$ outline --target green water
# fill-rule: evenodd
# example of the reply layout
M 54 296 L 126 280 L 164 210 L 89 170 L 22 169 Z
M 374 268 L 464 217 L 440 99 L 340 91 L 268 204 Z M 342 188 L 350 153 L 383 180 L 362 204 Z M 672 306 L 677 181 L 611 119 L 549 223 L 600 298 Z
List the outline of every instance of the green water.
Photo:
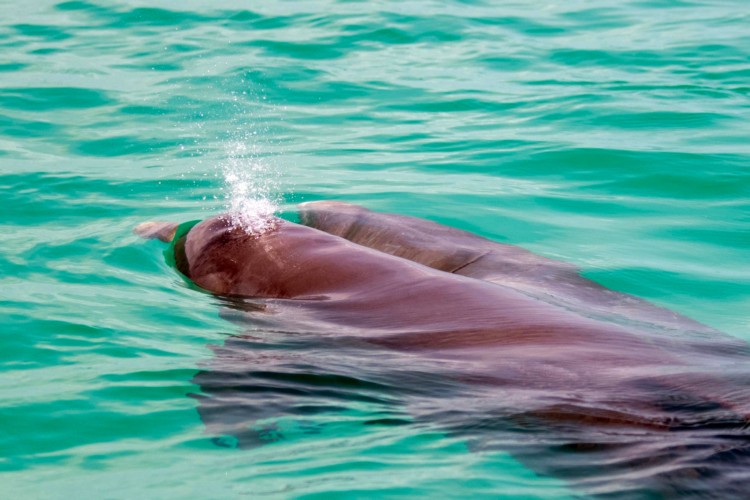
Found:
M 347 417 L 319 415 L 315 434 L 292 429 L 283 441 L 251 450 L 226 449 L 211 442 L 196 411 L 192 376 L 213 355 L 209 347 L 242 330 L 219 317 L 216 300 L 187 286 L 164 261 L 159 242 L 143 242 L 130 233 L 133 226 L 146 219 L 191 220 L 221 211 L 234 191 L 226 176 L 240 171 L 255 193 L 275 198 L 288 218 L 297 202 L 331 198 L 431 219 L 579 265 L 587 276 L 611 288 L 641 296 L 750 342 L 750 10 L 745 1 L 509 2 L 262 2 L 237 4 L 233 2 L 0 2 L 0 183 L 3 242 L 0 246 L 0 402 L 0 496 L 6 498 L 241 498 L 262 495 L 291 498 L 458 497 L 558 498 L 573 493 L 558 479 L 538 476 L 504 453 L 472 453 L 461 440 L 425 426 L 371 428 L 360 424 L 371 409 L 353 404 Z

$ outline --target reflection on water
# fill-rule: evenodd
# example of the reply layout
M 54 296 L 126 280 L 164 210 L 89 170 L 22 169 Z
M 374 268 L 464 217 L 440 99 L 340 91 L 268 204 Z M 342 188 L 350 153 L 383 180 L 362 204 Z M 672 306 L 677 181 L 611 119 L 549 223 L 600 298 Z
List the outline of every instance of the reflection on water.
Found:
M 248 333 L 234 336 L 214 349 L 214 357 L 193 380 L 200 386 L 199 413 L 219 446 L 251 448 L 286 438 L 286 434 L 316 435 L 325 421 L 344 420 L 364 426 L 405 426 L 417 429 L 437 427 L 468 442 L 472 452 L 507 451 L 538 472 L 562 478 L 582 492 L 628 498 L 652 492 L 671 496 L 742 495 L 750 468 L 750 445 L 746 416 L 734 410 L 728 401 L 750 401 L 750 377 L 747 352 L 730 354 L 726 350 L 715 356 L 686 348 L 682 359 L 692 359 L 696 366 L 624 366 L 613 359 L 598 362 L 612 365 L 607 369 L 574 355 L 563 362 L 558 354 L 540 360 L 519 349 L 487 346 L 472 354 L 464 350 L 385 347 L 378 340 L 338 325 L 311 321 L 317 305 L 274 301 L 248 306 L 234 298 L 224 316 L 244 326 Z M 589 363 L 595 378 L 586 378 L 574 364 Z M 546 345 L 546 353 L 567 348 L 563 340 L 559 346 Z M 368 411 L 363 415 L 355 412 L 364 406 Z

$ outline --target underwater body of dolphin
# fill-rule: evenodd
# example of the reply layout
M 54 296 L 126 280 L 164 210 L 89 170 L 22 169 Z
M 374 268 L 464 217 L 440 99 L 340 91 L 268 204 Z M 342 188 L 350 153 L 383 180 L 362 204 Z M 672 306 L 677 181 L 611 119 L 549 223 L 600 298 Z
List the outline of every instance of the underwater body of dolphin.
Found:
M 413 422 L 431 422 L 467 439 L 474 449 L 503 448 L 537 471 L 562 477 L 587 493 L 626 497 L 652 494 L 724 498 L 743 493 L 750 475 L 750 434 L 746 430 L 750 408 L 748 345 L 637 298 L 611 291 L 581 277 L 573 267 L 468 233 L 415 218 L 377 213 L 345 203 L 317 202 L 301 206 L 300 225 L 278 219 L 270 231 L 256 235 L 232 224 L 227 216 L 212 217 L 181 234 L 176 224 L 147 223 L 136 229 L 141 235 L 171 241 L 176 268 L 197 285 L 223 298 L 231 317 L 253 328 L 248 333 L 230 338 L 217 352 L 210 368 L 195 377 L 203 392 L 198 410 L 211 431 L 232 436 L 243 446 L 273 434 L 273 429 L 256 423 L 277 417 L 337 411 L 352 401 L 367 401 L 383 408 L 384 418 L 372 422 L 392 422 L 393 406 L 402 407 Z

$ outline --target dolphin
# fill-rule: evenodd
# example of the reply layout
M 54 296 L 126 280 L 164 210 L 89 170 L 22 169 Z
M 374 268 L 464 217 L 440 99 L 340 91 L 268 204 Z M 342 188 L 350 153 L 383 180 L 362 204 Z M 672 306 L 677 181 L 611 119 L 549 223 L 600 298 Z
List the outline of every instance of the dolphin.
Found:
M 339 201 L 319 201 L 300 204 L 299 214 L 301 223 L 379 251 L 408 259 L 439 270 L 483 280 L 510 287 L 544 301 L 575 310 L 588 317 L 603 317 L 608 320 L 628 324 L 640 322 L 650 327 L 712 335 L 720 333 L 710 327 L 634 296 L 611 290 L 582 276 L 574 265 L 540 256 L 517 246 L 495 242 L 469 232 L 414 217 L 372 211 L 364 207 Z
M 378 213 L 340 202 L 316 202 L 300 207 L 301 225 L 275 218 L 264 233 L 254 233 L 234 224 L 228 215 L 218 215 L 196 224 L 144 223 L 135 228 L 138 235 L 170 242 L 168 256 L 182 275 L 222 301 L 225 316 L 246 326 L 246 332 L 229 338 L 194 381 L 201 387 L 198 410 L 211 433 L 230 437 L 241 447 L 280 438 L 283 434 L 273 423 L 274 418 L 340 411 L 353 401 L 366 401 L 381 408 L 385 417 L 372 422 L 428 422 L 467 439 L 473 449 L 504 448 L 540 473 L 562 477 L 588 494 L 629 497 L 636 495 L 730 496 L 742 493 L 750 474 L 748 346 L 699 323 L 630 296 L 609 290 L 581 277 L 574 267 L 445 226 L 404 216 Z

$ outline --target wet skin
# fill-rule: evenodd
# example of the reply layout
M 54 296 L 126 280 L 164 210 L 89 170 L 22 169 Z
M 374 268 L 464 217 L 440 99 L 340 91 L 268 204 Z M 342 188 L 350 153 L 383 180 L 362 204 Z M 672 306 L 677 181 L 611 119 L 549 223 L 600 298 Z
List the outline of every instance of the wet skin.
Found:
M 376 384 L 378 393 L 395 395 L 414 421 L 431 422 L 465 437 L 475 449 L 500 447 L 509 450 L 536 470 L 564 477 L 588 493 L 625 495 L 643 491 L 698 496 L 715 492 L 732 493 L 748 475 L 745 426 L 750 409 L 747 386 L 747 346 L 698 323 L 641 300 L 606 289 L 581 277 L 571 266 L 420 219 L 371 212 L 352 205 L 326 202 L 302 205 L 300 219 L 306 226 L 278 220 L 273 230 L 257 236 L 231 225 L 223 215 L 199 223 L 174 245 L 177 268 L 195 284 L 225 299 L 225 315 L 270 336 L 282 334 L 288 341 L 251 333 L 231 338 L 217 351 L 209 369 L 195 377 L 208 397 L 201 398 L 200 412 L 213 432 L 234 435 L 243 446 L 264 430 L 252 423 L 284 414 L 298 415 L 315 407 L 370 393 L 367 384 Z M 300 390 L 301 378 L 311 373 L 333 375 L 355 381 L 355 388 L 331 399 L 326 381 L 319 393 Z M 150 236 L 169 239 L 173 226 L 149 226 Z

